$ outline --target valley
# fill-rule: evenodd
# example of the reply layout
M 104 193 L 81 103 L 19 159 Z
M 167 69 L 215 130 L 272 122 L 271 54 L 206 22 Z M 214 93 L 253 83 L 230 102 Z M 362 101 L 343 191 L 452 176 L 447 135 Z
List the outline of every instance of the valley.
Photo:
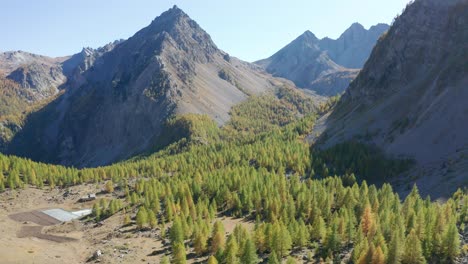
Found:
M 98 48 L 85 48 L 73 55 L 55 58 L 20 51 L 0 52 L 0 263 L 207 263 L 211 264 L 308 263 L 396 264 L 463 263 L 468 262 L 468 139 L 465 132 L 468 124 L 467 96 L 468 4 L 465 0 L 415 0 L 389 25 L 379 23 L 368 29 L 356 22 L 337 38 L 318 38 L 308 30 L 269 58 L 250 63 L 239 59 L 218 48 L 207 32 L 179 7 L 173 6 L 127 39 L 118 40 Z

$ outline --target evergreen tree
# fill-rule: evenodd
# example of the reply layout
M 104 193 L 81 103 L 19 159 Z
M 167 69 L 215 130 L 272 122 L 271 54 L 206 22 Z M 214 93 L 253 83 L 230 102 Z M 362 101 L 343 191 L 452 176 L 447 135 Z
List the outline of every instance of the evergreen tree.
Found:
M 374 251 L 372 257 L 372 264 L 385 264 L 385 257 L 383 252 L 379 245 Z
M 183 244 L 184 242 L 184 233 L 180 218 L 178 217 L 176 217 L 173 222 L 173 224 L 170 230 L 170 233 L 169 233 L 172 245 L 179 244 Z
M 443 258 L 448 261 L 452 262 L 459 256 L 460 252 L 460 240 L 456 225 L 455 223 L 451 223 L 448 227 L 443 240 Z
M 215 258 L 213 255 L 208 258 L 208 262 L 206 263 L 211 264 L 218 264 L 218 260 L 217 262 L 216 256 Z
M 136 218 L 136 222 L 139 229 L 140 227 L 140 229 L 147 225 L 148 221 L 148 214 L 146 209 L 144 206 L 140 206 L 140 207 L 137 213 Z
M 388 264 L 397 264 L 401 263 L 401 258 L 403 251 L 403 242 L 399 232 L 395 231 L 392 235 L 392 238 L 390 243 L 387 261 Z
M 108 180 L 110 181 L 107 181 L 105 185 L 105 189 L 107 193 L 111 193 L 114 192 L 114 182 L 113 184 L 112 180 Z
M 226 249 L 224 253 L 225 261 L 223 261 L 227 264 L 239 264 L 240 262 L 239 258 L 238 257 L 239 250 L 237 242 L 234 236 L 232 234 L 228 239 L 226 245 Z
M 157 219 L 153 211 L 151 210 L 149 210 L 147 211 L 148 215 L 148 221 L 151 228 L 155 228 L 157 225 L 158 224 Z
M 412 229 L 407 237 L 405 242 L 405 246 L 401 261 L 401 263 L 406 264 L 422 264 L 426 263 L 422 250 L 421 243 L 414 229 Z
M 325 248 L 327 252 L 326 255 L 330 255 L 339 250 L 341 244 L 339 235 L 337 231 L 337 226 L 335 222 L 331 227 L 328 233 L 326 240 Z
M 175 243 L 173 246 L 173 254 L 172 263 L 175 264 L 185 264 L 187 263 L 186 259 L 186 255 L 185 246 L 181 243 Z
M 220 249 L 224 250 L 225 238 L 225 233 L 223 224 L 220 221 L 216 221 L 214 225 L 211 241 L 211 253 L 214 254 Z
M 202 233 L 204 232 L 198 231 L 194 233 L 194 240 L 193 244 L 195 253 L 200 256 L 206 251 L 207 247 L 207 238 L 205 234 Z
M 280 257 L 285 257 L 288 252 L 291 248 L 292 244 L 291 238 L 288 229 L 281 223 L 277 223 L 273 225 L 272 235 L 271 246 L 272 250 L 275 251 L 276 255 Z
M 101 206 L 100 208 L 99 203 L 95 203 L 93 206 L 93 211 L 92 209 L 93 214 L 95 217 L 96 221 L 100 221 L 101 216 L 102 212 L 101 211 Z
M 246 264 L 256 264 L 258 261 L 258 257 L 257 255 L 255 246 L 253 242 L 250 238 L 248 238 L 245 243 L 242 252 L 243 252 L 241 258 L 241 263 Z
M 125 214 L 123 220 L 123 225 L 129 225 L 131 223 L 131 219 L 129 215 L 127 214 Z
M 277 256 L 275 252 L 273 252 L 275 251 L 271 252 L 268 258 L 268 264 L 280 264 L 280 261 L 279 261 Z

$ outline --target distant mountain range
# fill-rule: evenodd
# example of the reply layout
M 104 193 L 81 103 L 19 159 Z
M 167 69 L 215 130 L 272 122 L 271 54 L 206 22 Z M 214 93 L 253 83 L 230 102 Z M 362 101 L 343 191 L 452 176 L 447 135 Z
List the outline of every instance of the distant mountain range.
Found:
M 454 192 L 458 186 L 468 186 L 468 46 L 468 2 L 461 0 L 442 1 L 434 0 L 419 0 L 408 6 L 404 12 L 394 23 L 390 30 L 378 42 L 365 66 L 343 95 L 339 103 L 329 117 L 324 117 L 315 131 L 325 130 L 321 137 L 322 145 L 328 147 L 345 140 L 359 140 L 380 147 L 390 155 L 414 158 L 419 165 L 405 181 L 416 182 L 424 192 L 433 194 Z
M 319 94 L 329 96 L 337 95 L 345 90 L 351 81 L 355 78 L 359 71 L 363 66 L 376 42 L 381 35 L 388 30 L 389 26 L 385 24 L 380 24 L 373 26 L 367 31 L 360 23 L 354 23 L 351 27 L 344 32 L 338 39 L 334 40 L 329 38 L 319 39 L 311 32 L 307 31 L 269 58 L 255 62 L 258 65 L 264 68 L 268 73 L 291 80 L 299 87 L 309 89 L 315 91 Z
M 152 148 L 158 144 L 165 121 L 172 116 L 189 113 L 206 114 L 221 125 L 228 120 L 231 107 L 253 95 L 273 93 L 281 86 L 294 87 L 290 81 L 274 78 L 259 67 L 237 59 L 217 48 L 207 33 L 182 10 L 174 6 L 127 40 L 114 42 L 96 50 L 88 48 L 70 57 L 55 59 L 22 52 L 3 53 L 0 57 L 0 63 L 6 78 L 15 81 L 24 89 L 35 95 L 34 101 L 59 94 L 58 98 L 39 111 L 29 115 L 20 132 L 16 133 L 8 145 L 7 153 L 28 157 L 37 160 L 76 166 L 97 166 L 128 158 Z

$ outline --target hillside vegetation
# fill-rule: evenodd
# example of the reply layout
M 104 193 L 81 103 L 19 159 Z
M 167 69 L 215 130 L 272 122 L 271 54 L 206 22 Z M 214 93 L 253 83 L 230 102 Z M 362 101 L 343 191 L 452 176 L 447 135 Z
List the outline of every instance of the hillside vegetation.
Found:
M 169 123 L 181 132 L 179 141 L 150 156 L 109 166 L 91 169 L 78 169 L 43 164 L 9 156 L 0 156 L 0 171 L 5 177 L 0 177 L 0 189 L 24 188 L 29 184 L 44 188 L 64 187 L 89 182 L 106 182 L 109 191 L 124 190 L 125 196 L 108 201 L 102 200 L 96 203 L 93 209 L 95 220 L 99 221 L 116 213 L 124 214 L 124 225 L 135 225 L 137 229 L 162 229 L 161 239 L 169 238 L 172 250 L 171 263 L 186 263 L 187 249 L 193 248 L 197 255 L 209 257 L 211 263 L 254 263 L 263 258 L 270 263 L 303 254 L 312 261 L 327 260 L 341 260 L 356 263 L 397 263 L 454 262 L 461 253 L 465 254 L 458 234 L 463 231 L 468 220 L 468 197 L 464 191 L 458 191 L 444 204 L 421 198 L 416 187 L 403 201 L 388 184 L 378 187 L 357 179 L 372 178 L 374 173 L 380 171 L 379 177 L 391 176 L 398 166 L 398 161 L 374 162 L 385 157 L 372 157 L 373 152 L 358 144 L 341 146 L 327 152 L 311 149 L 303 140 L 314 124 L 315 117 L 310 115 L 300 116 L 297 106 L 285 111 L 268 111 L 279 99 L 266 96 L 253 98 L 234 109 L 232 123 L 220 128 L 206 116 L 189 115 L 176 118 Z M 232 234 L 225 238 L 223 225 L 215 219 L 221 215 L 255 219 L 255 229 L 249 233 L 241 226 L 237 226 Z M 263 114 L 256 113 L 255 104 L 267 109 Z M 327 176 L 318 168 L 330 168 Z M 381 167 L 364 168 L 374 163 Z M 333 176 L 335 172 L 344 177 Z

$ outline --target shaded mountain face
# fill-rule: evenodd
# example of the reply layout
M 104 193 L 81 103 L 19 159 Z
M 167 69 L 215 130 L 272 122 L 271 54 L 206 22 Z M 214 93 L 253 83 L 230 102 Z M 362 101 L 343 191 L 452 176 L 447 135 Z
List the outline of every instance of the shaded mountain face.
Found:
M 357 75 L 358 69 L 362 67 L 380 35 L 388 29 L 388 25 L 380 24 L 372 27 L 367 31 L 362 25 L 355 23 L 336 40 L 325 38 L 320 40 L 311 32 L 307 31 L 292 42 L 269 58 L 255 62 L 258 65 L 264 68 L 268 73 L 291 80 L 299 87 L 312 90 L 322 95 L 331 96 L 341 93 Z
M 405 10 L 385 36 L 380 39 L 363 69 L 347 90 L 334 111 L 323 126 L 326 132 L 321 136 L 325 146 L 330 146 L 338 142 L 356 138 L 363 139 L 382 148 L 389 154 L 406 156 L 416 159 L 421 168 L 413 173 L 425 175 L 417 180 L 423 191 L 433 188 L 435 193 L 452 191 L 457 182 L 466 185 L 468 162 L 467 158 L 468 150 L 468 106 L 467 102 L 468 96 L 468 2 L 460 0 L 445 1 L 427 0 L 417 0 Z
M 99 50 L 85 49 L 62 64 L 63 72 L 69 77 L 64 94 L 40 111 L 30 115 L 24 129 L 14 138 L 9 147 L 9 153 L 29 157 L 36 160 L 79 166 L 96 166 L 127 158 L 157 146 L 165 121 L 173 115 L 191 113 L 206 114 L 215 120 L 220 125 L 229 119 L 229 111 L 232 106 L 246 99 L 251 95 L 274 91 L 276 87 L 285 85 L 294 86 L 285 80 L 276 79 L 263 73 L 259 67 L 239 60 L 218 49 L 209 36 L 199 25 L 178 8 L 174 7 L 155 19 L 149 26 L 141 30 L 128 40 L 114 43 Z

